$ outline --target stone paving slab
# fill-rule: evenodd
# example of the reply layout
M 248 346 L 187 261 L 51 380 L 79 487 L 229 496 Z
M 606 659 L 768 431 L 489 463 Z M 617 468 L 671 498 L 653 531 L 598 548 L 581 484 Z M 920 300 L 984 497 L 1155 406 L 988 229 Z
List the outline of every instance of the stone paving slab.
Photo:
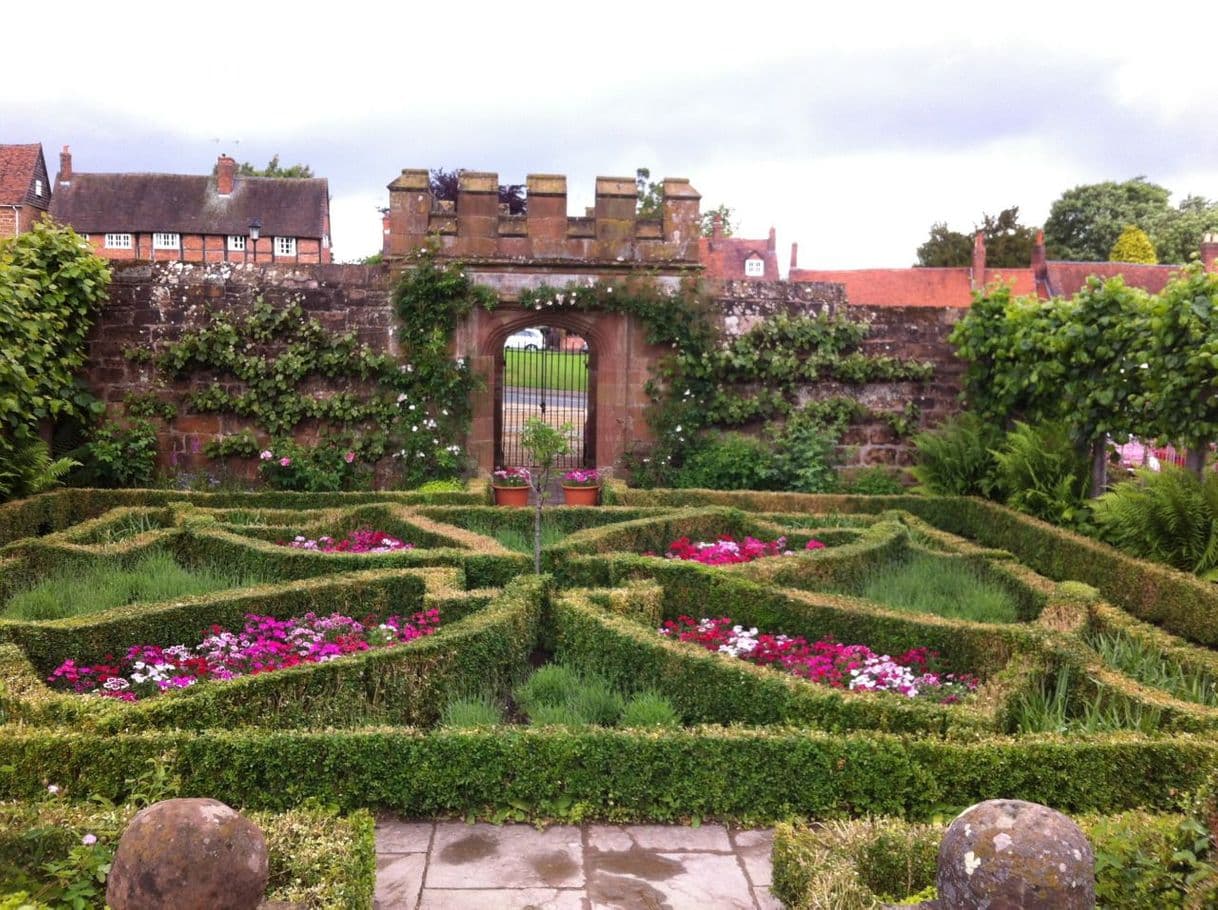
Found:
M 722 826 L 597 825 L 552 827 L 542 830 L 525 825 L 470 825 L 460 822 L 405 821 L 386 816 L 377 823 L 378 878 L 374 905 L 377 910 L 472 910 L 478 908 L 573 910 L 780 910 L 781 904 L 770 895 L 772 831 L 766 830 L 730 831 Z

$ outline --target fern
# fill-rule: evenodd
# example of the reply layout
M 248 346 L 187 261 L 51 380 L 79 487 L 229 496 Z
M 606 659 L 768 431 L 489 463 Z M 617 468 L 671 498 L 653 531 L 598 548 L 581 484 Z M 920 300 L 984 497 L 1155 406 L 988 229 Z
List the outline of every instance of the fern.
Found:
M 1001 439 L 1001 432 L 990 423 L 972 413 L 965 413 L 948 420 L 935 430 L 918 434 L 913 441 L 918 454 L 918 463 L 911 471 L 918 483 L 916 490 L 924 493 L 942 495 L 970 495 L 991 496 L 995 486 L 995 462 L 992 452 Z
M 0 451 L 0 500 L 30 496 L 55 486 L 79 463 L 69 458 L 52 459 L 48 446 L 40 439 L 34 438 L 19 442 L 7 451 Z
M 1033 426 L 1017 421 L 1014 430 L 1008 433 L 1001 449 L 993 452 L 997 467 L 998 484 L 1011 507 L 1049 522 L 1082 530 L 1090 525 L 1090 512 L 1086 500 L 1090 482 L 1089 461 L 1077 448 L 1064 424 L 1048 423 Z
M 1218 576 L 1218 476 L 1210 472 L 1203 481 L 1181 468 L 1169 465 L 1159 472 L 1142 469 L 1134 479 L 1120 483 L 1097 500 L 1094 506 L 1094 514 L 1104 540 L 1134 555 L 1165 563 L 1179 569 L 1214 579 Z

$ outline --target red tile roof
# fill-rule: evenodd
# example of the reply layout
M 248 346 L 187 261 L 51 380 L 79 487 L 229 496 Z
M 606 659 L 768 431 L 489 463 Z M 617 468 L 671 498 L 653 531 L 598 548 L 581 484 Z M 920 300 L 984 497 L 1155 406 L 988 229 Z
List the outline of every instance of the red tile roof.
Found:
M 1180 265 L 1152 265 L 1112 262 L 1047 261 L 1046 266 L 1046 287 L 1042 288 L 1044 295 L 1054 297 L 1071 297 L 1083 288 L 1088 277 L 1095 276 L 1104 279 L 1122 275 L 1127 285 L 1140 288 L 1151 293 L 1158 293 L 1162 291 L 1172 276 L 1180 270 Z
M 829 282 L 845 284 L 847 303 L 863 306 L 915 306 L 968 308 L 972 303 L 971 282 L 972 269 L 967 267 L 952 268 L 927 268 L 836 270 L 792 269 L 789 277 L 791 282 Z M 1003 282 L 1012 284 L 1015 293 L 1020 295 L 1035 293 L 1035 283 L 1032 269 L 986 269 L 985 285 Z
M 31 182 L 34 178 L 41 152 L 41 144 L 36 143 L 17 145 L 0 145 L 0 205 L 20 205 L 25 202 Z
M 701 237 L 699 247 L 701 261 L 705 269 L 705 277 L 718 280 L 729 280 L 750 278 L 773 281 L 779 279 L 779 274 L 776 251 L 769 248 L 769 239 L 748 239 L 733 237 Z M 745 260 L 754 256 L 764 259 L 764 274 L 760 276 L 745 276 Z

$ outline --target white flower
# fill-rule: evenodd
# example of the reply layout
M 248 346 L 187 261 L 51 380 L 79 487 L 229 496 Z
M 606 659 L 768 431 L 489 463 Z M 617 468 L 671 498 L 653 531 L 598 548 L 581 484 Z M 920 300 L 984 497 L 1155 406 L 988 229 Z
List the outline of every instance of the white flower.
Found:
M 52 784 L 47 786 L 47 791 L 52 795 L 57 795 L 61 792 L 61 788 L 57 784 Z
M 396 400 L 397 400 L 398 405 L 406 401 L 408 397 L 405 393 L 400 393 Z

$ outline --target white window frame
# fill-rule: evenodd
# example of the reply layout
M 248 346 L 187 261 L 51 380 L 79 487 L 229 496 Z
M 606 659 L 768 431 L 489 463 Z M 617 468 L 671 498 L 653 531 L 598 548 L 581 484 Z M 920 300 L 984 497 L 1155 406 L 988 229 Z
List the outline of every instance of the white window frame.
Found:
M 764 259 L 757 257 L 750 257 L 745 260 L 744 265 L 744 272 L 747 277 L 764 277 L 765 271 L 765 264 Z
M 293 237 L 284 237 L 276 236 L 274 239 L 274 253 L 275 257 L 288 256 L 297 256 L 297 238 Z
M 39 179 L 35 179 L 34 184 L 34 188 L 35 196 L 41 198 L 43 194 L 42 189 L 42 181 Z
M 247 237 L 244 235 L 227 235 L 227 250 L 230 252 L 245 252 L 247 248 Z
M 181 235 L 178 233 L 166 232 L 154 232 L 152 240 L 153 250 L 168 250 L 177 251 L 181 249 Z
M 122 249 L 129 250 L 133 249 L 133 235 L 130 233 L 106 233 L 104 243 L 106 249 Z

